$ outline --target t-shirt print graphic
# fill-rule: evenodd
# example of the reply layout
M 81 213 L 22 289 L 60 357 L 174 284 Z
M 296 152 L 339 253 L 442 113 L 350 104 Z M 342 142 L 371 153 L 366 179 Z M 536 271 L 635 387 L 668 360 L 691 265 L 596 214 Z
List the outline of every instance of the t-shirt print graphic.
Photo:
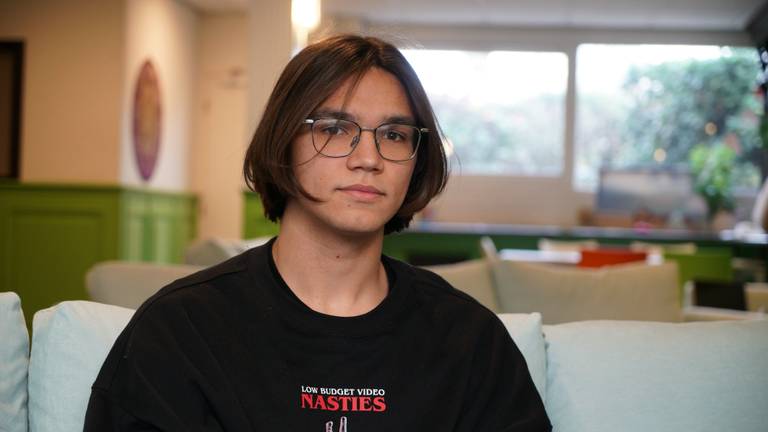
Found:
M 339 429 L 338 431 L 334 431 L 333 426 L 333 421 L 330 421 L 326 422 L 325 428 L 325 432 L 347 432 L 347 419 L 344 415 L 340 418 L 339 425 Z
M 300 389 L 300 408 L 304 410 L 312 410 L 341 413 L 337 430 L 334 429 L 334 421 L 330 420 L 325 422 L 325 432 L 348 432 L 348 416 L 342 413 L 361 413 L 380 414 L 387 411 L 386 390 L 381 388 L 325 387 L 302 385 Z
M 385 389 L 380 388 L 328 387 L 321 387 L 302 385 L 300 393 L 300 408 L 308 410 L 314 410 L 338 412 L 373 413 L 382 413 L 387 411 L 386 393 Z

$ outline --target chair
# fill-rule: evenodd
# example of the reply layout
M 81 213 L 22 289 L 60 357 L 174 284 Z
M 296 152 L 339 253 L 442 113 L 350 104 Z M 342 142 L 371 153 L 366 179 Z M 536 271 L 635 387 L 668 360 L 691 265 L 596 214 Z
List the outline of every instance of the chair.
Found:
M 747 282 L 744 287 L 745 293 L 747 310 L 755 312 L 768 312 L 768 283 Z
M 634 251 L 641 251 L 646 252 L 649 254 L 655 254 L 662 255 L 665 253 L 688 254 L 693 254 L 697 252 L 697 246 L 694 242 L 674 243 L 654 243 L 638 241 L 634 241 L 630 243 L 630 249 Z
M 498 250 L 494 242 L 491 237 L 487 236 L 483 236 L 480 240 L 480 247 L 483 258 L 484 258 L 490 262 L 494 262 L 499 261 Z
M 115 261 L 100 262 L 90 268 L 85 277 L 86 289 L 93 301 L 129 308 L 136 309 L 147 299 L 164 286 L 178 279 L 200 270 L 202 266 L 180 265 L 163 265 L 151 263 Z
M 442 277 L 454 287 L 470 295 L 493 312 L 498 313 L 499 309 L 497 296 L 491 275 L 490 265 L 488 261 L 484 259 L 476 259 L 458 263 L 425 267 L 425 268 L 434 272 Z
M 572 321 L 603 319 L 657 321 L 677 322 L 682 320 L 682 310 L 680 305 L 677 283 L 677 267 L 675 263 L 666 263 L 659 265 L 649 265 L 645 263 L 634 263 L 598 268 L 590 268 L 510 261 L 500 261 L 492 265 L 493 279 L 496 287 L 500 310 L 505 313 L 517 313 L 540 312 L 546 325 Z
M 212 238 L 199 239 L 195 241 L 186 248 L 184 262 L 189 265 L 206 266 L 212 266 L 244 252 L 253 247 L 259 246 L 269 241 L 271 237 L 260 237 L 252 239 L 243 240 L 237 239 L 225 239 L 217 237 L 210 237 Z
M 598 249 L 599 243 L 595 240 L 557 240 L 542 238 L 538 242 L 538 249 L 544 251 L 553 251 L 576 252 L 584 250 L 591 250 Z
M 669 261 L 676 262 L 679 269 L 679 280 L 678 282 L 681 292 L 686 282 L 690 280 L 699 280 L 729 282 L 733 280 L 732 256 L 731 250 L 727 249 L 712 248 L 710 249 L 699 249 L 695 254 L 664 252 L 664 260 Z

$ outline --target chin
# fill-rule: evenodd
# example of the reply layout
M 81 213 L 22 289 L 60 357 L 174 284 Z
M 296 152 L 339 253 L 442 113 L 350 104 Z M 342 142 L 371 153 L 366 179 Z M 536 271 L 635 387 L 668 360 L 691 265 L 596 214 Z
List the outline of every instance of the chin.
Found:
M 384 219 L 378 214 L 373 215 L 366 212 L 363 214 L 349 214 L 339 217 L 342 215 L 332 215 L 326 220 L 326 224 L 339 232 L 348 235 L 370 235 L 383 233 L 385 224 L 390 218 Z
M 289 210 L 296 218 L 291 218 L 295 223 L 306 224 L 313 230 L 328 233 L 334 233 L 346 237 L 370 236 L 379 234 L 383 235 L 385 225 L 398 210 L 394 206 L 382 205 L 364 207 L 360 206 L 351 206 L 346 203 L 327 203 L 322 204 L 303 202 Z
M 383 233 L 384 229 L 384 223 L 372 223 L 353 222 L 349 223 L 340 223 L 334 224 L 334 228 L 339 232 L 351 236 L 360 236 L 373 235 Z

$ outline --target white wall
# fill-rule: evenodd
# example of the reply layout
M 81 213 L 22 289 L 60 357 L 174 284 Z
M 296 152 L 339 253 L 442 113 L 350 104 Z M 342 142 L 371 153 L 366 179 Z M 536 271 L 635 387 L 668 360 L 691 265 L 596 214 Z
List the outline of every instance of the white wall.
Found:
M 190 170 L 190 186 L 199 199 L 198 236 L 204 238 L 215 236 L 227 238 L 240 238 L 242 229 L 243 198 L 242 163 L 250 132 L 248 128 L 248 89 L 249 23 L 248 15 L 244 13 L 201 15 L 198 72 L 195 102 L 195 125 Z
M 196 83 L 195 124 L 191 166 L 191 187 L 199 199 L 198 237 L 211 237 L 238 238 L 242 235 L 243 217 L 243 192 L 246 188 L 241 174 L 244 154 L 269 96 L 280 73 L 291 57 L 292 40 L 289 2 L 282 0 L 252 0 L 247 12 L 222 14 L 202 14 L 200 24 L 200 36 L 198 69 L 200 73 Z
M 193 98 L 197 64 L 198 22 L 197 14 L 185 4 L 174 0 L 127 0 L 125 4 L 125 77 L 122 88 L 122 112 L 120 156 L 120 181 L 123 185 L 144 186 L 154 189 L 177 191 L 186 191 L 189 185 L 188 172 L 189 149 L 191 145 Z M 161 97 L 161 134 L 159 155 L 153 176 L 145 183 L 140 176 L 133 149 L 132 126 L 133 94 L 140 67 L 147 58 L 151 60 L 158 74 Z
M 249 7 L 250 48 L 249 57 L 249 107 L 248 120 L 249 130 L 253 131 L 258 123 L 265 105 L 280 74 L 291 57 L 292 47 L 291 6 L 288 0 L 249 0 Z
M 37 0 L 33 1 L 0 1 L 0 38 L 25 41 L 22 108 L 21 153 L 21 180 L 25 182 L 58 182 L 115 184 L 119 177 L 120 108 L 121 88 L 124 72 L 124 11 L 123 0 L 73 0 L 64 2 L 56 0 Z

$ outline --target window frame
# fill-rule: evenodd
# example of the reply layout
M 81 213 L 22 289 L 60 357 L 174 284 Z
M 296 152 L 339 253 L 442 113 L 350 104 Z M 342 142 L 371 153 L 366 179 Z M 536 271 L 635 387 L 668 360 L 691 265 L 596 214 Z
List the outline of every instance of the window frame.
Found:
M 648 44 L 691 45 L 720 45 L 756 47 L 747 33 L 734 31 L 699 31 L 652 29 L 648 30 L 638 29 L 621 30 L 617 29 L 552 28 L 540 27 L 534 28 L 425 25 L 408 24 L 396 26 L 395 31 L 401 35 L 398 47 L 408 49 L 463 50 L 478 51 L 490 51 L 494 50 L 539 52 L 544 51 L 561 52 L 567 56 L 568 71 L 565 98 L 565 112 L 563 166 L 558 180 L 569 188 L 571 192 L 585 198 L 594 196 L 594 191 L 577 189 L 575 181 L 575 154 L 576 88 L 577 76 L 576 53 L 580 44 Z M 379 25 L 372 23 L 368 29 L 375 34 L 390 34 L 394 31 L 392 25 Z M 539 176 L 515 175 L 504 176 L 511 178 L 522 178 L 535 183 Z M 546 176 L 545 182 L 552 177 Z

